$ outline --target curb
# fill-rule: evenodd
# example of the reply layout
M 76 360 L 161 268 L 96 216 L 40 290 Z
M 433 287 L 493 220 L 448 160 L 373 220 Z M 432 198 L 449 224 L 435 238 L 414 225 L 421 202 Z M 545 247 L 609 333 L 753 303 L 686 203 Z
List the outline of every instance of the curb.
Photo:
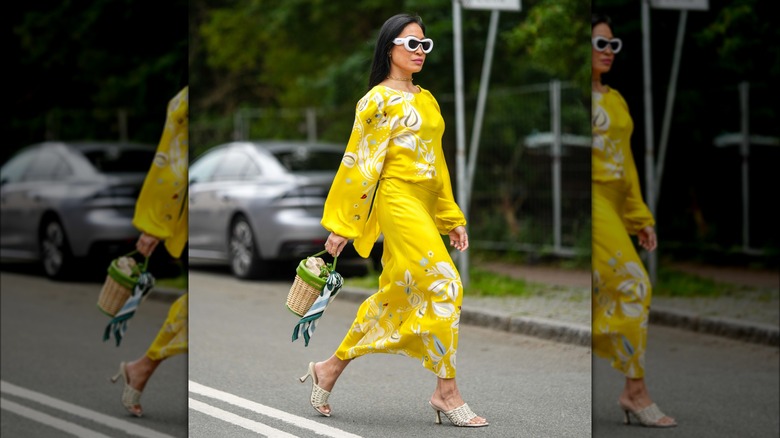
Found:
M 767 324 L 749 322 L 723 317 L 704 317 L 692 312 L 688 312 L 675 309 L 663 308 L 651 308 L 649 316 L 649 322 L 661 325 L 725 337 L 751 343 L 761 344 L 776 347 L 780 346 L 780 327 Z
M 749 322 L 723 317 L 706 317 L 690 312 L 661 307 L 654 307 L 650 309 L 649 323 L 729 338 L 745 342 L 776 347 L 780 346 L 780 327 L 767 324 Z M 512 316 L 505 313 L 481 309 L 462 309 L 461 322 L 486 328 L 531 336 L 553 341 L 587 347 L 591 347 L 591 328 L 582 325 L 536 317 Z M 148 298 L 172 303 L 187 291 L 170 288 L 156 288 L 149 294 Z M 339 294 L 342 298 L 355 302 L 361 302 L 374 293 L 369 290 L 346 287 L 340 290 Z
M 591 332 L 589 327 L 575 324 L 540 318 L 511 316 L 504 313 L 478 309 L 462 309 L 461 316 L 461 323 L 479 326 L 487 328 L 532 336 L 544 339 L 587 347 L 591 347 Z M 352 288 L 342 288 L 338 295 L 351 301 L 362 302 L 374 292 Z

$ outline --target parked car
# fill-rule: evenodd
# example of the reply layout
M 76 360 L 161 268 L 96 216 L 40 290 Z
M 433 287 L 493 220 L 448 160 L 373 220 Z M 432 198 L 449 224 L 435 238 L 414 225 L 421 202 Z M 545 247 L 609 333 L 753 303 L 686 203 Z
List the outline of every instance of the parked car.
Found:
M 10 158 L 0 170 L 0 258 L 39 260 L 42 264 L 46 275 L 52 278 L 61 278 L 85 267 L 76 268 L 79 258 L 132 248 L 140 232 L 131 224 L 136 199 L 156 153 L 155 145 L 123 142 L 44 142 L 27 146 Z
M 324 202 L 344 152 L 344 145 L 275 140 L 271 141 L 246 141 L 225 143 L 210 149 L 195 160 L 190 166 L 189 209 L 189 254 L 191 259 L 202 259 L 228 262 L 232 272 L 238 278 L 257 278 L 270 274 L 272 262 L 299 260 L 323 250 L 328 233 L 321 224 Z M 338 259 L 349 259 L 359 257 L 350 243 Z M 371 258 L 375 265 L 380 262 L 381 240 L 375 247 Z

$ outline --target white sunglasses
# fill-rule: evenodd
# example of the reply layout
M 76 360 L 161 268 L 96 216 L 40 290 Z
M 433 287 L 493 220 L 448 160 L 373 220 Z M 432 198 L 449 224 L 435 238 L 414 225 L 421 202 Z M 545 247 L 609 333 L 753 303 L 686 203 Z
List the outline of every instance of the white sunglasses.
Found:
M 433 47 L 433 39 L 427 38 L 421 40 L 413 36 L 408 36 L 403 38 L 396 38 L 392 41 L 395 45 L 399 45 L 403 44 L 406 50 L 412 52 L 416 51 L 418 47 L 421 47 L 423 52 L 427 54 L 431 52 Z
M 608 39 L 601 36 L 597 36 L 592 39 L 592 44 L 595 50 L 601 52 L 605 51 L 607 47 L 610 47 L 613 53 L 617 53 L 621 50 L 622 46 L 622 41 L 618 38 Z

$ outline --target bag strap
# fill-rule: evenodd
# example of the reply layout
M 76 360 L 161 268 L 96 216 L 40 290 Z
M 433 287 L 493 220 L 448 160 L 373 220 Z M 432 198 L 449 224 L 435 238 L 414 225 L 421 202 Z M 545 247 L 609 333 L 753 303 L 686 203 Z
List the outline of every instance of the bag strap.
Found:
M 149 259 L 149 257 L 145 257 L 143 264 L 141 266 L 141 272 L 146 272 Z M 138 251 L 137 249 L 136 249 L 124 255 L 126 257 L 131 257 L 139 252 Z
M 327 253 L 327 250 L 323 250 L 313 255 L 312 257 L 316 257 L 324 254 Z M 332 266 L 332 270 L 335 270 L 338 257 L 334 257 L 334 260 Z

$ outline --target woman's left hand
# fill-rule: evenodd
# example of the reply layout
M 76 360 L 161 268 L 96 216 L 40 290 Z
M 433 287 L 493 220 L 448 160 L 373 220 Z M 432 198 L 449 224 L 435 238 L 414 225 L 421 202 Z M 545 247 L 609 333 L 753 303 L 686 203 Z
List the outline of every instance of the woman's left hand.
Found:
M 468 236 L 466 230 L 464 226 L 458 226 L 449 232 L 450 242 L 451 246 L 462 252 L 466 250 L 469 245 L 468 240 Z
M 639 245 L 651 252 L 656 248 L 657 244 L 657 237 L 653 227 L 648 225 L 637 233 L 638 241 Z

